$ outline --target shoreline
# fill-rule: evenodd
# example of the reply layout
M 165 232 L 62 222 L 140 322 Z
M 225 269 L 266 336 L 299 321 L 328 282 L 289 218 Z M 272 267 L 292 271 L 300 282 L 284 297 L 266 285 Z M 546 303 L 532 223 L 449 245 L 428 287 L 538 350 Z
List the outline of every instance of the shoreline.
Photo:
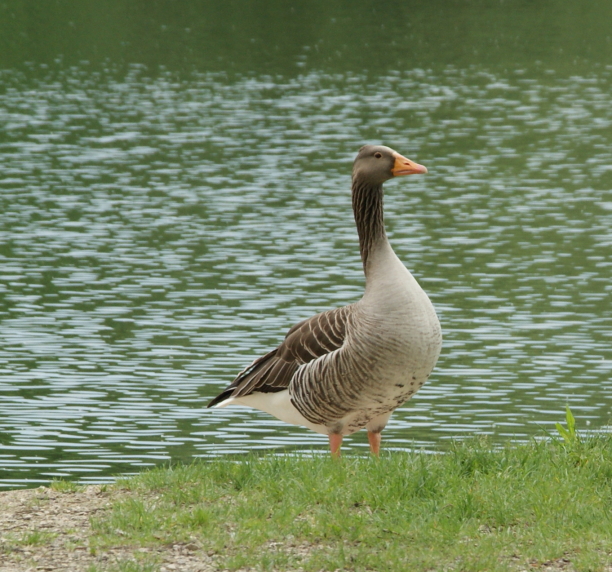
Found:
M 480 570 L 491 572 L 612 572 L 612 436 L 581 439 L 567 430 L 567 439 L 496 448 L 482 440 L 458 444 L 445 454 L 386 452 L 379 459 L 363 456 L 332 459 L 327 456 L 291 457 L 268 455 L 216 459 L 153 469 L 110 485 L 79 486 L 64 480 L 48 487 L 0 491 L 0 572 L 62 571 L 71 572 L 195 572 L 268 570 L 282 572 L 356 571 L 417 572 Z

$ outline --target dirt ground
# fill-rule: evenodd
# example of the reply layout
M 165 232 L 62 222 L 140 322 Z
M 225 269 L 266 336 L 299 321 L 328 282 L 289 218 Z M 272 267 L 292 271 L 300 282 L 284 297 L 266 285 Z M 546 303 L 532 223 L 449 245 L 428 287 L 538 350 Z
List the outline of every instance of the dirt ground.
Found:
M 179 571 L 184 572 L 206 572 L 218 570 L 213 559 L 201 551 L 196 544 L 177 544 L 160 548 L 141 548 L 136 550 L 123 547 L 111 548 L 95 554 L 90 548 L 89 539 L 91 535 L 90 517 L 102 514 L 111 505 L 111 497 L 97 486 L 88 486 L 76 492 L 60 492 L 44 487 L 33 489 L 0 492 L 0 572 L 60 571 L 65 572 L 87 572 L 91 570 L 118 570 L 126 560 L 138 560 L 143 557 L 149 562 L 153 559 L 159 563 L 155 568 L 161 572 Z

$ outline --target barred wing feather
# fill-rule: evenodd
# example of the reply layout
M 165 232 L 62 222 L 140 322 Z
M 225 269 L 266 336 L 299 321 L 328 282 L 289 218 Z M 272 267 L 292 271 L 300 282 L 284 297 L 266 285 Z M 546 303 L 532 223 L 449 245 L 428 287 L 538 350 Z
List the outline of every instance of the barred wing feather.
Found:
M 292 378 L 300 366 L 338 349 L 342 346 L 345 340 L 348 321 L 351 311 L 351 305 L 318 314 L 295 325 L 288 332 L 283 342 L 275 349 L 254 361 L 238 375 L 232 383 L 218 396 L 209 403 L 207 407 L 212 407 L 231 397 L 240 397 L 256 392 L 277 392 L 288 388 Z

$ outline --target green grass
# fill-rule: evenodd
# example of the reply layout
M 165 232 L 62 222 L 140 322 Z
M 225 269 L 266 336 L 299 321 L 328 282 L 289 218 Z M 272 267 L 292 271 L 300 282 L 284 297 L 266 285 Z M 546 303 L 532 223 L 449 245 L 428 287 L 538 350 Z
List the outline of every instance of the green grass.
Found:
M 157 572 L 160 567 L 153 563 L 141 563 L 131 560 L 124 560 L 114 564 L 106 565 L 102 568 L 96 565 L 89 566 L 86 572 Z
M 92 546 L 100 550 L 112 545 L 159 546 L 187 543 L 217 557 L 218 567 L 233 570 L 243 567 L 259 570 L 319 570 L 392 571 L 450 570 L 469 571 L 544 570 L 552 562 L 571 565 L 567 570 L 602 571 L 612 564 L 612 440 L 609 436 L 536 442 L 496 450 L 483 440 L 456 445 L 446 454 L 396 453 L 383 454 L 380 459 L 365 457 L 345 457 L 337 461 L 325 456 L 300 457 L 256 456 L 197 462 L 191 465 L 156 469 L 117 484 L 123 496 L 104 517 L 94 520 Z
M 7 534 L 0 536 L 0 561 L 1 563 L 3 553 L 8 553 L 25 548 L 32 548 L 50 543 L 56 538 L 57 534 L 43 531 L 33 530 L 35 531 L 28 531 L 21 535 Z
M 65 493 L 69 493 L 83 491 L 84 487 L 73 482 L 67 480 L 59 479 L 57 480 L 53 480 L 50 484 L 50 488 L 56 492 Z

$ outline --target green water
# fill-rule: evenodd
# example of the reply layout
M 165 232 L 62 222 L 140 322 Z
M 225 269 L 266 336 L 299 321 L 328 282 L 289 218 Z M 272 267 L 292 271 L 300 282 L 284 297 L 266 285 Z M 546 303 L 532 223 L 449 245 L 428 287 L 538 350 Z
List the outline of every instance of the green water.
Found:
M 383 437 L 387 448 L 433 447 L 450 439 L 485 433 L 497 440 L 524 439 L 561 420 L 568 401 L 582 428 L 604 430 L 609 422 L 612 398 L 609 301 L 612 231 L 612 6 L 605 2 L 551 3 L 503 2 L 309 3 L 91 2 L 0 2 L 0 486 L 32 486 L 60 475 L 95 483 L 156 463 L 256 449 L 326 448 L 322 437 L 246 409 L 206 410 L 204 405 L 251 360 L 276 345 L 290 325 L 318 311 L 355 301 L 362 293 L 363 279 L 350 203 L 350 167 L 356 151 L 364 143 L 384 143 L 428 167 L 430 174 L 387 184 L 386 224 L 395 250 L 430 295 L 440 315 L 446 341 L 431 382 L 394 415 Z M 347 451 L 366 448 L 364 434 L 347 439 Z

